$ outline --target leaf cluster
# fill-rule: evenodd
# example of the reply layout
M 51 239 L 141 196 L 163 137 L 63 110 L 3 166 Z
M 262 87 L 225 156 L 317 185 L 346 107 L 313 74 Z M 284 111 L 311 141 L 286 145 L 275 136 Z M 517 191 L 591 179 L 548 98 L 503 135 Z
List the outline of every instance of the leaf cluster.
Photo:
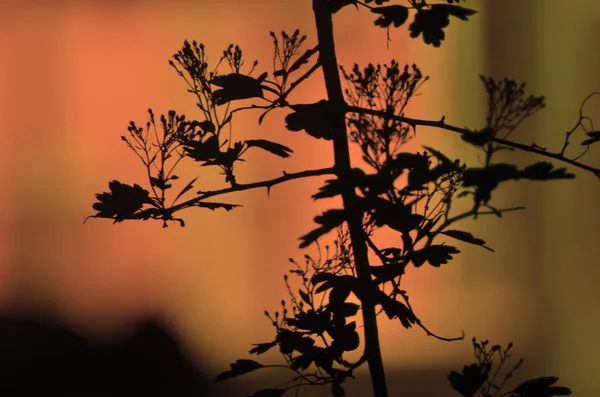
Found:
M 513 346 L 511 341 L 504 350 L 500 345 L 493 345 L 488 350 L 489 340 L 479 342 L 473 337 L 472 342 L 477 363 L 462 367 L 462 373 L 451 371 L 448 376 L 452 388 L 464 397 L 499 397 L 503 396 L 516 397 L 546 397 L 571 395 L 571 390 L 566 387 L 553 385 L 558 381 L 558 377 L 540 377 L 523 382 L 509 392 L 500 393 L 502 389 L 517 369 L 521 367 L 523 359 L 519 360 L 508 372 L 501 372 L 502 367 L 511 359 L 510 351 Z M 498 356 L 500 362 L 494 371 L 494 356 Z

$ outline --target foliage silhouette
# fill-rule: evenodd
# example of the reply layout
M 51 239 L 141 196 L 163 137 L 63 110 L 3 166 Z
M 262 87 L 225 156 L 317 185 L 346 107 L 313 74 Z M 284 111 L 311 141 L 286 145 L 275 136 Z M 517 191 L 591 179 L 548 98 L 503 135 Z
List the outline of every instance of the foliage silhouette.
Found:
M 486 242 L 469 232 L 450 227 L 463 219 L 491 214 L 501 219 L 504 213 L 524 209 L 492 207 L 492 193 L 504 182 L 522 180 L 542 181 L 572 179 L 576 175 L 545 160 L 553 160 L 600 176 L 600 170 L 579 161 L 565 154 L 572 133 L 582 129 L 589 137 L 580 144 L 587 149 L 600 139 L 598 131 L 585 129 L 583 106 L 597 91 L 583 100 L 576 125 L 567 133 L 561 151 L 552 152 L 535 144 L 528 145 L 508 139 L 521 122 L 544 107 L 544 96 L 526 95 L 526 84 L 480 76 L 489 101 L 486 124 L 477 128 L 462 128 L 447 123 L 445 117 L 430 121 L 405 116 L 406 105 L 428 79 L 415 64 L 402 66 L 395 60 L 383 65 L 337 67 L 332 16 L 348 5 L 366 8 L 377 15 L 373 25 L 387 29 L 401 27 L 413 16 L 408 28 L 410 37 L 423 39 L 424 43 L 438 48 L 445 38 L 444 30 L 453 18 L 466 21 L 477 13 L 453 0 L 432 4 L 424 0 L 406 0 L 404 5 L 390 4 L 390 0 L 312 0 L 318 43 L 312 48 L 301 50 L 307 38 L 297 30 L 292 33 L 270 34 L 274 45 L 273 71 L 251 76 L 258 65 L 257 60 L 246 73 L 242 50 L 231 44 L 210 71 L 203 44 L 185 42 L 170 63 L 195 97 L 202 121 L 190 120 L 174 111 L 162 116 L 157 129 L 152 109 L 145 130 L 131 121 L 129 138 L 122 138 L 146 166 L 151 190 L 111 181 L 111 192 L 98 194 L 94 217 L 115 221 L 161 219 L 165 228 L 169 221 L 185 222 L 173 214 L 189 207 L 235 209 L 235 204 L 206 202 L 211 197 L 257 188 L 271 188 L 280 183 L 311 176 L 334 175 L 312 196 L 314 200 L 341 196 L 343 208 L 330 208 L 313 219 L 319 226 L 301 237 L 300 249 L 315 244 L 320 252 L 317 260 L 306 254 L 304 267 L 290 259 L 301 287 L 296 291 L 285 274 L 284 278 L 290 297 L 275 314 L 264 312 L 275 328 L 274 340 L 253 345 L 249 354 L 260 355 L 277 346 L 295 377 L 284 384 L 259 391 L 253 396 L 278 396 L 306 385 L 330 385 L 333 396 L 345 396 L 344 383 L 360 365 L 368 364 L 374 396 L 387 397 L 388 392 L 379 343 L 377 316 L 382 313 L 409 329 L 416 324 L 430 336 L 445 341 L 461 340 L 465 337 L 442 337 L 430 331 L 414 311 L 407 292 L 399 287 L 407 265 L 441 267 L 461 252 L 457 247 L 438 241 L 441 236 L 494 251 Z M 257 147 L 285 159 L 294 152 L 283 144 L 259 139 L 233 142 L 223 136 L 238 111 L 261 110 L 259 125 L 272 110 L 290 108 L 284 120 L 288 130 L 333 142 L 335 163 L 333 167 L 289 173 L 274 179 L 242 184 L 235 178 L 234 167 L 248 148 Z M 509 355 L 497 345 L 487 351 L 487 342 L 473 342 L 478 363 L 465 367 L 461 375 L 453 370 L 448 377 L 452 388 L 463 396 L 549 396 L 570 394 L 569 388 L 553 385 L 558 378 L 544 377 L 524 382 L 513 390 L 499 395 L 503 383 L 496 383 L 496 376 Z M 453 160 L 435 148 L 425 146 L 423 152 L 402 152 L 402 146 L 416 136 L 417 127 L 437 128 L 460 135 L 465 144 L 484 155 L 482 166 L 469 166 L 458 159 Z M 188 182 L 169 205 L 164 193 L 178 177 L 173 173 L 178 163 L 186 157 L 207 166 L 218 166 L 230 187 L 212 191 L 197 191 L 197 196 L 178 204 L 178 200 L 193 189 L 198 177 Z M 319 68 L 323 73 L 328 98 L 307 104 L 288 103 L 289 95 Z M 497 160 L 499 151 L 516 149 L 544 158 L 524 168 Z M 216 379 L 223 380 L 277 365 L 265 365 L 249 359 L 239 359 Z M 401 247 L 379 247 L 374 240 L 375 232 L 384 226 L 400 234 Z M 357 144 L 370 171 L 350 166 L 349 144 Z M 459 214 L 451 204 L 465 197 L 472 197 L 472 208 Z M 319 241 L 336 230 L 333 253 L 326 244 L 324 259 Z M 359 359 L 351 363 L 345 355 L 361 347 L 361 329 L 364 348 Z M 369 249 L 382 262 L 378 265 L 369 263 Z M 501 362 L 494 374 L 492 358 L 497 352 Z M 352 318 L 361 313 L 364 326 L 362 330 Z M 233 108 L 238 100 L 251 101 L 252 105 Z M 227 63 L 230 71 L 220 72 L 219 66 Z M 407 177 L 404 185 L 397 180 L 402 176 Z M 342 88 L 340 71 L 347 87 Z
M 36 317 L 19 315 L 0 319 L 0 395 L 8 397 L 14 396 L 33 397 L 48 395 L 65 396 L 177 396 L 192 396 L 207 395 L 208 383 L 193 366 L 169 331 L 160 321 L 152 319 L 142 322 L 132 334 L 115 341 L 93 343 L 54 322 Z

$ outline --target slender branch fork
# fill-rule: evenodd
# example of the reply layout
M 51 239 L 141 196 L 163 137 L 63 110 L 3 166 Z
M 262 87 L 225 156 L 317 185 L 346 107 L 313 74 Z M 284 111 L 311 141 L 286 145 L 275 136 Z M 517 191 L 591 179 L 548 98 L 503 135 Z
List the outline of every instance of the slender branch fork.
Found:
M 535 144 L 527 145 L 495 137 L 491 139 L 492 141 L 508 147 L 516 148 L 528 152 L 555 159 L 585 170 L 590 172 L 600 179 L 600 169 L 584 164 L 564 156 L 565 154 L 548 152 L 544 149 L 539 147 Z M 439 121 L 416 119 L 393 114 L 392 119 L 408 124 L 415 129 L 418 126 L 423 126 L 434 127 L 461 134 L 471 132 L 467 129 L 454 126 L 446 123 L 443 116 Z M 354 106 L 347 106 L 346 110 L 353 113 L 366 114 L 381 117 L 390 117 L 389 113 L 381 111 Z

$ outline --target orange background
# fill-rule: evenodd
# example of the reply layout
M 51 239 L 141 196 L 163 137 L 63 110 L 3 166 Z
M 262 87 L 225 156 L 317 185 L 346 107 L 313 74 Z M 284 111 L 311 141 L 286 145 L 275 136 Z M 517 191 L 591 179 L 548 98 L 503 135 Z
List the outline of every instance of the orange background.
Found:
M 133 318 L 156 313 L 168 319 L 198 359 L 210 363 L 212 374 L 225 369 L 228 363 L 245 356 L 250 344 L 272 340 L 273 329 L 261 312 L 275 310 L 286 293 L 281 276 L 290 268 L 287 258 L 317 253 L 313 247 L 300 252 L 298 237 L 313 228 L 312 217 L 334 204 L 309 199 L 326 177 L 290 182 L 273 188 L 269 199 L 263 189 L 219 198 L 245 207 L 228 212 L 193 209 L 181 214 L 188 226 L 163 229 L 160 222 L 127 222 L 116 225 L 107 220 L 81 221 L 93 212 L 94 194 L 106 191 L 110 180 L 147 185 L 143 166 L 120 139 L 131 119 L 144 126 L 149 106 L 159 115 L 171 109 L 199 118 L 186 87 L 167 62 L 187 38 L 204 43 L 213 62 L 232 41 L 242 47 L 248 64 L 258 58 L 258 71 L 271 71 L 272 43 L 267 31 L 300 30 L 308 35 L 307 46 L 316 44 L 310 0 L 250 1 L 6 1 L 0 2 L 0 183 L 3 191 L 0 207 L 0 303 L 6 312 L 16 308 L 43 311 L 62 318 L 83 333 L 117 332 Z M 475 336 L 500 343 L 515 342 L 516 354 L 529 360 L 536 375 L 556 374 L 582 396 L 599 394 L 595 371 L 600 344 L 597 339 L 598 231 L 600 190 L 593 175 L 575 170 L 578 180 L 552 183 L 508 185 L 496 193 L 496 207 L 527 206 L 527 211 L 458 225 L 486 240 L 496 253 L 461 245 L 459 258 L 440 269 L 410 270 L 404 280 L 416 312 L 432 331 L 452 337 L 465 330 L 467 342 L 449 344 L 426 337 L 420 329 L 404 330 L 399 323 L 382 320 L 381 333 L 385 361 L 393 368 L 444 366 L 450 369 L 471 360 L 470 337 Z M 353 63 L 384 63 L 395 57 L 401 64 L 415 62 L 430 79 L 412 103 L 409 116 L 438 120 L 443 114 L 451 125 L 476 127 L 484 121 L 486 104 L 478 73 L 528 82 L 529 93 L 546 95 L 547 108 L 525 123 L 513 139 L 560 150 L 565 132 L 576 122 L 581 101 L 591 91 L 600 89 L 600 58 L 595 52 L 600 4 L 593 0 L 544 0 L 489 2 L 470 0 L 465 6 L 481 11 L 468 22 L 453 20 L 439 50 L 409 38 L 405 27 L 391 33 L 390 50 L 386 49 L 386 31 L 372 26 L 373 14 L 348 8 L 335 16 L 338 62 L 349 69 Z M 249 112 L 233 121 L 233 139 L 265 138 L 293 147 L 295 154 L 286 160 L 254 151 L 237 170 L 239 182 L 269 179 L 287 172 L 332 165 L 332 149 L 327 143 L 284 129 L 284 112 L 272 112 L 259 129 L 256 113 Z M 476 165 L 476 153 L 449 134 L 421 128 L 418 140 L 407 151 L 427 143 Z M 183 165 L 182 182 L 201 174 L 196 189 L 222 187 L 219 173 L 202 169 L 191 163 Z M 291 99 L 302 104 L 324 98 L 321 73 L 316 73 Z M 504 158 L 523 164 L 533 162 L 533 158 L 513 152 Z M 592 99 L 585 108 L 590 116 L 599 115 L 600 99 Z M 600 167 L 596 149 L 583 160 Z M 574 139 L 572 154 L 577 154 L 579 138 Z

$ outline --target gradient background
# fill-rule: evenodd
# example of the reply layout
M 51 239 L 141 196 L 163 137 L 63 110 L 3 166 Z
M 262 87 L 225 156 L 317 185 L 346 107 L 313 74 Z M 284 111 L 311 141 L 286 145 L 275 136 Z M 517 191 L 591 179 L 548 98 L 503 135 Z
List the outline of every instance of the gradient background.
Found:
M 278 309 L 280 299 L 287 296 L 281 276 L 289 269 L 288 256 L 301 260 L 304 253 L 315 254 L 315 249 L 298 250 L 298 237 L 313 228 L 312 217 L 336 203 L 312 202 L 309 198 L 326 178 L 296 181 L 275 187 L 268 199 L 264 189 L 221 198 L 225 201 L 245 205 L 231 212 L 196 209 L 181 213 L 188 227 L 162 228 L 162 222 L 113 224 L 107 220 L 81 221 L 93 212 L 94 194 L 107 190 L 109 180 L 146 185 L 143 167 L 121 140 L 131 119 L 143 126 L 150 106 L 158 115 L 173 109 L 197 118 L 194 101 L 167 62 L 186 39 L 203 42 L 213 62 L 232 41 L 242 46 L 248 65 L 258 58 L 260 71 L 271 71 L 272 43 L 267 31 L 302 29 L 312 47 L 316 34 L 309 0 L 118 1 L 0 0 L 0 186 L 0 304 L 3 311 L 34 310 L 60 318 L 82 333 L 92 336 L 122 332 L 134 319 L 155 314 L 168 320 L 197 360 L 208 366 L 209 376 L 225 370 L 229 362 L 247 356 L 250 344 L 272 340 L 273 329 L 261 312 Z M 419 328 L 407 331 L 395 322 L 381 321 L 381 336 L 392 394 L 399 394 L 406 383 L 412 388 L 402 395 L 426 395 L 421 386 L 438 387 L 451 394 L 444 374 L 471 361 L 470 337 L 474 336 L 500 343 L 515 342 L 515 355 L 527 359 L 517 378 L 532 375 L 556 375 L 580 397 L 600 394 L 596 369 L 599 365 L 598 266 L 599 187 L 591 174 L 575 170 L 577 181 L 508 184 L 494 195 L 497 208 L 526 205 L 527 211 L 458 225 L 486 240 L 496 253 L 461 245 L 462 255 L 441 269 L 411 269 L 403 281 L 417 313 L 433 332 L 456 337 L 463 328 L 468 336 L 464 342 L 447 343 L 428 338 Z M 485 118 L 486 99 L 478 74 L 528 81 L 529 93 L 546 96 L 547 108 L 523 124 L 512 138 L 528 144 L 534 141 L 554 152 L 561 148 L 565 132 L 577 122 L 579 105 L 589 92 L 600 89 L 600 57 L 595 49 L 600 32 L 600 3 L 595 0 L 510 0 L 496 1 L 470 0 L 465 6 L 481 11 L 468 22 L 452 20 L 441 49 L 410 39 L 405 27 L 391 31 L 390 49 L 386 49 L 386 31 L 372 26 L 375 15 L 349 7 L 335 16 L 338 57 L 342 66 L 398 60 L 402 64 L 415 62 L 430 79 L 412 103 L 409 116 L 445 120 L 459 126 L 479 127 Z M 292 146 L 295 156 L 286 160 L 255 152 L 238 169 L 238 181 L 250 182 L 304 169 L 331 166 L 333 158 L 330 144 L 284 130 L 284 112 L 272 112 L 259 129 L 256 112 L 234 119 L 234 139 L 264 138 Z M 474 165 L 476 152 L 463 145 L 456 135 L 420 128 L 419 137 L 407 150 L 429 143 Z M 324 97 L 321 73 L 317 73 L 291 98 L 297 102 L 313 102 Z M 223 388 L 242 388 L 255 381 L 264 387 L 289 375 L 275 371 L 219 386 Z M 209 190 L 223 185 L 220 174 L 205 170 L 195 188 Z M 526 154 L 504 152 L 505 158 L 523 165 L 534 161 Z M 599 117 L 600 99 L 594 97 L 586 106 L 587 115 Z M 197 166 L 184 163 L 181 183 L 197 175 Z M 356 396 L 367 383 L 366 373 L 348 393 Z M 583 160 L 600 167 L 596 149 Z M 578 155 L 580 136 L 576 137 L 570 154 Z M 276 353 L 260 360 L 264 363 L 281 359 Z

